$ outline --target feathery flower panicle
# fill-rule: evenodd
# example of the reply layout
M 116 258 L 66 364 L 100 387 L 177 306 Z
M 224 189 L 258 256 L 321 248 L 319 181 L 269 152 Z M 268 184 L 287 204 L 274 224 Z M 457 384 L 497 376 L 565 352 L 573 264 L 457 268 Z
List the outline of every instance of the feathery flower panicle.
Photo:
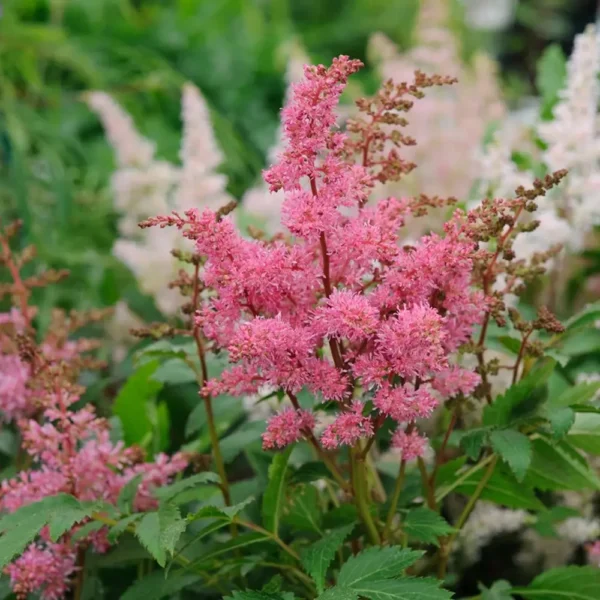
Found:
M 319 439 L 327 450 L 371 440 L 387 416 L 397 422 L 409 456 L 421 453 L 425 443 L 418 433 L 404 434 L 404 426 L 431 415 L 438 403 L 461 391 L 468 394 L 476 385 L 478 376 L 461 371 L 451 374 L 455 351 L 470 338 L 473 326 L 480 322 L 488 306 L 484 294 L 472 288 L 475 261 L 479 251 L 466 216 L 459 213 L 446 227 L 446 236 L 426 235 L 411 246 L 402 246 L 401 230 L 408 215 L 421 215 L 428 206 L 441 204 L 437 198 L 385 198 L 375 205 L 366 204 L 376 181 L 384 183 L 410 169 L 397 153 L 402 143 L 387 126 L 401 123 L 401 116 L 429 88 L 450 83 L 451 79 L 417 73 L 413 83 L 387 84 L 374 99 L 357 101 L 361 116 L 352 120 L 345 133 L 336 126 L 336 106 L 349 76 L 362 65 L 342 55 L 329 66 L 305 67 L 305 80 L 292 86 L 291 96 L 282 114 L 285 145 L 275 164 L 263 174 L 272 191 L 283 194 L 282 222 L 293 237 L 279 236 L 271 240 L 242 238 L 228 216 L 219 212 L 194 210 L 148 219 L 142 226 L 178 230 L 182 236 L 195 241 L 197 253 L 202 257 L 201 285 L 207 291 L 194 319 L 210 347 L 226 349 L 232 366 L 217 379 L 207 381 L 201 394 L 254 394 L 265 388 L 284 391 L 294 406 L 272 417 L 263 438 L 264 448 L 278 448 L 303 438 L 318 444 L 314 431 L 322 430 L 317 415 L 300 409 L 296 394 L 304 388 L 338 407 Z M 359 391 L 373 394 L 375 408 L 358 398 L 353 397 Z
M 112 178 L 115 207 L 122 214 L 118 224 L 120 236 L 115 243 L 112 253 L 131 269 L 142 291 L 155 299 L 158 308 L 167 317 L 178 313 L 182 303 L 179 291 L 168 284 L 178 278 L 179 270 L 186 266 L 168 253 L 172 249 L 191 251 L 192 245 L 172 230 L 158 229 L 142 235 L 137 224 L 152 215 L 197 207 L 209 207 L 215 210 L 232 200 L 226 191 L 227 178 L 216 170 L 223 161 L 223 155 L 216 142 L 207 105 L 199 90 L 188 82 L 182 89 L 182 113 L 183 133 L 180 154 L 181 166 L 154 158 L 154 147 L 138 134 L 131 118 L 106 94 L 97 91 L 88 95 L 88 105 L 99 114 L 118 159 L 118 167 Z M 144 144 L 153 151 L 141 152 Z M 144 160 L 134 158 L 137 152 Z M 136 326 L 133 319 L 128 327 Z
M 417 430 L 413 430 L 409 432 L 399 429 L 394 434 L 392 438 L 392 447 L 400 451 L 402 460 L 407 462 L 416 460 L 424 455 L 427 449 L 428 445 L 427 439 L 419 434 Z

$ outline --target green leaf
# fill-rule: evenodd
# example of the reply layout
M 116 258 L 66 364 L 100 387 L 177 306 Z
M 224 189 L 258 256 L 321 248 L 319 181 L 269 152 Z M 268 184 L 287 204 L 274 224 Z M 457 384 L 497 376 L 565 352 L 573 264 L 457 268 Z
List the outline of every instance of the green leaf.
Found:
M 533 453 L 531 465 L 526 477 L 526 483 L 543 490 L 561 490 L 565 489 L 578 491 L 588 489 L 600 490 L 600 480 L 574 448 L 565 442 L 551 444 L 544 439 L 540 438 L 532 441 Z
M 266 425 L 264 421 L 255 421 L 246 423 L 232 434 L 224 438 L 220 444 L 224 461 L 228 463 L 235 459 L 241 452 L 246 451 L 251 444 L 258 444 L 265 429 Z
M 575 421 L 575 411 L 568 407 L 555 410 L 548 415 L 548 419 L 552 430 L 553 439 L 558 440 L 563 438 L 569 432 Z
M 211 472 L 203 472 L 180 480 L 167 486 L 155 489 L 153 493 L 159 499 L 163 501 L 172 501 L 177 495 L 186 490 L 202 484 L 221 483 L 218 474 Z
M 239 591 L 237 590 L 232 592 L 232 596 L 227 596 L 223 597 L 223 600 L 232 600 L 230 599 L 239 600 L 293 600 L 293 594 L 284 592 L 273 592 L 250 590 L 243 590 Z
M 402 524 L 403 531 L 410 537 L 425 543 L 430 543 L 435 545 L 439 545 L 438 538 L 449 534 L 453 532 L 454 528 L 449 525 L 445 519 L 435 512 L 425 507 L 420 507 L 409 511 Z
M 177 572 L 171 572 L 167 577 L 162 570 L 153 573 L 141 579 L 139 579 L 120 596 L 121 600 L 160 600 L 166 597 L 170 597 L 187 587 L 195 584 L 202 580 L 202 576 Z
M 73 541 L 78 541 L 83 539 L 89 535 L 106 527 L 105 523 L 98 521 L 90 521 L 77 529 L 77 531 L 73 532 L 70 538 Z
M 301 553 L 301 561 L 305 570 L 312 578 L 315 582 L 319 593 L 323 591 L 327 570 L 338 548 L 350 533 L 355 526 L 349 525 L 331 531 L 323 538 L 310 546 Z
M 65 503 L 51 512 L 49 520 L 49 531 L 50 539 L 55 542 L 63 535 L 71 529 L 75 524 L 80 522 L 91 516 L 97 509 L 96 505 L 89 503 L 83 504 L 73 497 L 69 497 L 70 501 L 65 500 Z
M 463 449 L 469 458 L 473 460 L 477 460 L 486 441 L 490 430 L 487 428 L 479 428 L 467 432 L 460 437 L 460 444 Z
M 318 462 L 309 462 L 304 464 L 294 472 L 290 479 L 290 483 L 309 483 L 323 479 L 329 479 L 331 476 L 326 466 L 322 462 Z
M 319 494 L 317 489 L 312 484 L 294 488 L 285 511 L 284 522 L 299 531 L 313 531 L 317 533 L 322 533 L 321 528 L 322 515 L 319 505 Z
M 268 476 L 269 480 L 263 498 L 262 509 L 263 525 L 267 530 L 277 534 L 283 506 L 285 491 L 287 466 L 293 447 L 289 446 L 284 452 L 275 455 L 269 469 Z
M 0 536 L 0 568 L 4 568 L 16 556 L 21 554 L 25 549 L 37 536 L 43 527 L 47 524 L 48 516 L 44 511 L 31 516 L 23 521 L 18 527 L 7 530 Z
M 515 430 L 508 429 L 493 431 L 490 436 L 490 442 L 495 452 L 508 464 L 518 481 L 522 481 L 530 465 L 532 455 L 530 439 L 525 435 Z
M 356 555 L 350 557 L 342 567 L 338 576 L 337 584 L 343 587 L 353 588 L 367 581 L 399 577 L 405 569 L 414 563 L 422 556 L 424 552 L 394 546 L 392 547 L 376 547 L 370 548 Z
M 216 518 L 223 519 L 227 521 L 230 521 L 236 517 L 238 513 L 246 507 L 246 506 L 254 501 L 254 497 L 247 497 L 244 501 L 232 506 L 223 506 L 209 505 L 201 507 L 198 511 L 189 517 L 190 520 L 194 520 L 202 518 Z
M 559 505 L 538 513 L 536 521 L 534 525 L 535 530 L 541 535 L 545 537 L 550 537 L 557 538 L 558 536 L 553 524 L 555 524 L 571 517 L 577 517 L 581 514 L 576 510 L 569 507 Z
M 186 567 L 189 569 L 193 569 L 206 562 L 211 560 L 216 557 L 238 549 L 261 543 L 274 543 L 272 539 L 265 536 L 264 534 L 251 532 L 239 535 L 237 537 L 219 545 L 212 550 L 198 557 L 195 561 Z
M 358 600 L 358 593 L 351 589 L 336 585 L 336 586 L 330 588 L 318 596 L 317 600 Z
M 596 455 L 600 455 L 600 414 L 587 412 L 585 413 L 578 412 L 575 416 L 574 424 L 570 429 L 567 438 L 572 445 L 586 452 Z
M 544 359 L 536 369 L 531 371 L 527 376 L 507 390 L 504 395 L 497 397 L 493 403 L 485 408 L 483 418 L 483 425 L 505 427 L 518 420 L 526 417 L 536 410 L 543 400 L 543 390 L 540 389 L 546 382 L 552 373 L 556 365 L 556 361 L 549 359 Z
M 188 364 L 179 358 L 175 358 L 168 360 L 158 367 L 152 376 L 152 379 L 163 384 L 178 385 L 193 382 L 197 380 L 196 374 Z
M 406 578 L 404 579 L 391 579 L 380 581 L 368 581 L 354 587 L 353 590 L 357 592 L 359 596 L 373 600 L 449 600 L 453 597 L 453 593 L 439 587 L 442 582 L 431 578 Z
M 581 312 L 580 312 L 573 316 L 565 322 L 565 326 L 568 330 L 572 330 L 580 328 L 595 322 L 595 321 L 600 320 L 600 301 L 598 301 L 587 305 Z
M 481 593 L 481 600 L 514 600 L 510 592 L 512 586 L 507 580 L 500 580 L 495 582 L 489 589 L 484 586 L 480 586 Z
M 161 532 L 158 512 L 151 512 L 145 514 L 142 518 L 136 525 L 135 534 L 142 545 L 155 559 L 162 568 L 166 563 L 166 554 L 161 545 Z
M 567 407 L 574 405 L 579 405 L 586 404 L 592 400 L 600 389 L 600 381 L 596 382 L 583 382 L 569 388 L 558 397 L 549 401 L 548 404 L 549 409 L 555 409 Z
M 117 499 L 117 507 L 121 513 L 126 514 L 131 513 L 134 499 L 135 499 L 140 484 L 143 478 L 143 474 L 138 474 L 126 483 L 121 490 Z
M 217 402 L 213 402 L 213 410 L 215 422 L 220 436 L 224 433 L 243 416 L 244 412 L 243 406 L 239 398 L 224 396 L 220 396 Z M 185 432 L 186 440 L 203 430 L 207 424 L 207 416 L 205 402 L 199 402 L 189 415 L 186 425 Z
M 482 499 L 491 501 L 509 508 L 532 510 L 543 510 L 545 507 L 542 502 L 538 499 L 532 487 L 523 483 L 519 483 L 510 472 L 503 472 L 497 467 L 481 494 Z M 471 496 L 475 491 L 484 473 L 483 469 L 471 475 L 464 483 L 456 487 L 456 491 Z
M 139 520 L 143 517 L 143 513 L 136 513 L 119 520 L 110 530 L 108 534 L 108 538 L 109 542 L 113 543 L 126 531 L 129 526 Z
M 546 48 L 537 63 L 536 84 L 542 99 L 542 117 L 547 120 L 552 119 L 552 110 L 558 99 L 558 94 L 564 85 L 566 74 L 566 59 L 561 47 L 557 44 L 552 44 Z
M 175 506 L 168 504 L 161 504 L 158 511 L 158 516 L 160 528 L 160 542 L 161 548 L 171 555 L 174 553 L 176 545 L 186 528 L 186 520 L 182 518 L 179 509 Z
M 567 566 L 549 570 L 535 578 L 527 588 L 513 588 L 512 593 L 520 595 L 527 599 L 536 600 L 597 600 L 600 587 L 600 569 L 589 566 L 582 567 L 576 566 Z
M 139 367 L 128 379 L 115 399 L 113 406 L 113 413 L 120 418 L 123 427 L 124 439 L 127 445 L 139 444 L 146 438 L 152 434 L 152 424 L 147 412 L 147 404 L 155 399 L 163 384 L 151 378 L 159 365 L 158 361 L 154 360 Z

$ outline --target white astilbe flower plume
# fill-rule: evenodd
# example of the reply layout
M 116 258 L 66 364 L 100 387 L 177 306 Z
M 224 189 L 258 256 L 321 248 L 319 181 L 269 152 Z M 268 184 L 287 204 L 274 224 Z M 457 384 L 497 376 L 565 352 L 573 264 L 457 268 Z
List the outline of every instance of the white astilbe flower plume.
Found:
M 192 243 L 180 236 L 174 228 L 139 230 L 138 223 L 153 215 L 204 207 L 218 208 L 232 200 L 226 191 L 226 178 L 215 170 L 223 162 L 223 155 L 216 142 L 207 105 L 196 87 L 188 83 L 183 86 L 182 103 L 183 136 L 180 154 L 181 166 L 154 158 L 154 145 L 138 133 L 131 117 L 107 94 L 95 91 L 87 96 L 88 104 L 100 117 L 117 159 L 117 168 L 112 177 L 112 185 L 115 206 L 121 215 L 118 224 L 120 238 L 114 243 L 113 252 L 134 274 L 142 291 L 153 297 L 159 310 L 167 316 L 176 314 L 181 304 L 179 292 L 168 287 L 169 282 L 175 279 L 182 266 L 169 252 L 174 248 L 192 250 Z
M 149 165 L 153 160 L 155 149 L 155 144 L 138 133 L 133 120 L 111 96 L 103 92 L 89 92 L 86 96 L 87 103 L 101 119 L 109 142 L 115 151 L 119 168 L 130 167 L 140 167 Z
M 418 165 L 415 171 L 397 183 L 387 184 L 386 192 L 393 196 L 421 193 L 466 199 L 479 174 L 474 158 L 488 124 L 502 117 L 505 111 L 498 84 L 496 64 L 487 55 L 477 54 L 470 65 L 465 65 L 461 59 L 458 41 L 449 26 L 449 3 L 445 0 L 423 0 L 416 30 L 416 45 L 407 53 L 400 53 L 394 44 L 381 33 L 374 34 L 369 43 L 369 55 L 376 64 L 383 80 L 411 81 L 417 69 L 429 74 L 440 74 L 457 77 L 458 84 L 428 90 L 424 98 L 416 102 L 407 115 L 408 124 L 403 132 L 417 141 L 415 146 L 403 148 L 402 156 Z

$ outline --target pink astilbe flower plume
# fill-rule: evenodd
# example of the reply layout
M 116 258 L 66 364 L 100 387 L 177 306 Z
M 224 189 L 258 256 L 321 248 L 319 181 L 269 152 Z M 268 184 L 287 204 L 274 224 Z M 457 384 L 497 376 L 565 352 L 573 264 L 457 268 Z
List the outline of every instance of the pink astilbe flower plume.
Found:
M 486 307 L 484 296 L 471 287 L 476 245 L 464 230 L 465 217 L 460 215 L 448 226 L 444 237 L 428 235 L 409 246 L 403 245 L 401 231 L 408 217 L 426 213 L 427 207 L 443 204 L 438 198 L 385 198 L 376 203 L 368 203 L 376 182 L 396 180 L 415 166 L 404 162 L 397 151 L 411 141 L 392 132 L 392 126 L 402 127 L 403 116 L 427 88 L 453 82 L 447 78 L 416 73 L 414 83 L 395 85 L 389 81 L 374 99 L 357 101 L 360 113 L 343 132 L 336 125 L 336 107 L 349 76 L 358 70 L 362 63 L 341 55 L 329 66 L 305 67 L 305 79 L 291 87 L 291 95 L 282 113 L 284 145 L 276 163 L 263 174 L 272 192 L 283 194 L 282 222 L 289 232 L 269 240 L 262 237 L 242 238 L 226 211 L 194 210 L 150 219 L 141 226 L 174 226 L 195 243 L 204 265 L 199 276 L 206 292 L 194 320 L 210 347 L 227 350 L 231 367 L 204 385 L 203 396 L 253 394 L 264 386 L 286 393 L 293 406 L 272 417 L 263 436 L 264 448 L 280 448 L 304 438 L 320 453 L 350 445 L 359 453 L 364 443 L 368 450 L 378 429 L 387 417 L 402 426 L 430 416 L 441 399 L 435 377 L 449 370 L 454 352 L 468 339 L 473 326 L 480 322 Z M 313 433 L 318 414 L 301 410 L 295 395 L 303 389 L 317 395 L 316 404 L 329 400 L 334 419 L 319 437 Z
M 402 460 L 407 461 L 412 461 L 423 456 L 427 448 L 428 443 L 426 438 L 420 435 L 416 429 L 409 432 L 402 430 L 397 430 L 392 437 L 392 446 L 396 449 L 400 451 Z

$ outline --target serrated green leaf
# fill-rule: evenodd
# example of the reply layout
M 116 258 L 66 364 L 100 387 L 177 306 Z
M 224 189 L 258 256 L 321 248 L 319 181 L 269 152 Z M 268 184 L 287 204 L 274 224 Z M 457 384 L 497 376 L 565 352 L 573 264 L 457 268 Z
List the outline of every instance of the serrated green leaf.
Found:
M 548 418 L 552 431 L 552 437 L 557 440 L 563 438 L 569 431 L 575 421 L 575 413 L 573 409 L 568 407 L 555 410 L 548 414 Z
M 512 586 L 508 581 L 500 580 L 495 582 L 489 589 L 484 586 L 480 586 L 481 593 L 481 600 L 514 600 L 510 592 Z
M 195 513 L 188 518 L 191 520 L 195 520 L 201 518 L 218 518 L 230 521 L 249 504 L 254 501 L 254 497 L 250 497 L 245 500 L 233 506 L 221 506 L 209 505 L 202 507 Z
M 138 444 L 152 434 L 152 425 L 147 412 L 147 404 L 155 399 L 159 391 L 162 387 L 162 383 L 156 381 L 151 378 L 159 365 L 158 361 L 152 360 L 139 367 L 128 379 L 115 399 L 113 406 L 113 414 L 120 418 L 123 428 L 124 438 L 127 445 Z
M 497 467 L 481 494 L 482 499 L 491 501 L 509 508 L 532 510 L 543 510 L 546 506 L 538 499 L 532 486 L 526 485 L 527 477 L 524 483 L 519 483 L 510 472 L 503 472 Z M 483 470 L 473 474 L 460 485 L 456 487 L 456 491 L 471 496 L 475 491 L 485 471 Z
M 553 537 L 557 539 L 558 535 L 554 527 L 555 524 L 568 518 L 580 516 L 580 514 L 577 510 L 564 506 L 556 506 L 544 511 L 539 512 L 534 526 L 535 530 L 541 535 L 545 537 Z
M 494 450 L 511 469 L 518 481 L 522 481 L 531 463 L 532 454 L 530 441 L 528 437 L 516 430 L 507 429 L 493 431 L 490 435 L 490 442 Z
M 73 497 L 70 505 L 65 504 L 52 511 L 49 517 L 49 531 L 50 539 L 55 542 L 63 535 L 67 532 L 76 524 L 91 516 L 96 511 L 96 506 L 90 503 L 85 504 L 78 501 Z
M 174 553 L 176 545 L 186 528 L 186 521 L 181 516 L 179 509 L 175 506 L 167 504 L 161 504 L 158 511 L 158 515 L 160 530 L 160 542 L 161 548 L 171 555 Z
M 143 513 L 136 513 L 119 520 L 114 526 L 112 526 L 108 534 L 108 538 L 109 542 L 114 543 L 127 529 L 131 525 L 143 517 Z
M 203 472 L 180 480 L 167 486 L 155 489 L 153 493 L 159 499 L 163 501 L 170 501 L 182 491 L 195 487 L 202 484 L 217 483 L 221 483 L 218 474 L 211 472 Z
M 317 600 L 358 600 L 358 593 L 351 589 L 336 585 L 336 586 L 330 588 L 318 596 Z
M 161 567 L 164 567 L 166 563 L 166 554 L 161 545 L 161 533 L 158 512 L 151 512 L 145 514 L 140 521 L 136 524 L 135 533 L 136 536 L 144 548 L 151 554 Z
M 170 597 L 189 586 L 193 585 L 202 580 L 201 576 L 179 572 L 171 572 L 167 578 L 164 571 L 158 571 L 140 579 L 139 579 L 121 596 L 121 600 L 160 600 L 166 597 Z
M 576 329 L 590 324 L 600 319 L 600 301 L 598 301 L 587 305 L 582 311 L 581 311 L 568 319 L 565 323 L 565 327 L 569 330 Z
M 319 494 L 317 489 L 311 485 L 306 485 L 294 489 L 290 497 L 288 504 L 285 509 L 284 522 L 299 531 L 312 531 L 317 533 L 321 533 L 321 523 L 322 519 L 321 512 L 319 505 Z
M 548 402 L 548 410 L 553 409 L 557 409 L 567 407 L 574 405 L 579 405 L 586 404 L 593 399 L 600 389 L 600 381 L 596 382 L 583 382 L 569 388 L 559 396 L 553 399 Z
M 25 549 L 37 536 L 41 530 L 46 525 L 48 518 L 48 514 L 40 513 L 31 516 L 22 522 L 18 527 L 7 530 L 0 537 L 0 568 L 3 569 L 16 556 L 21 554 Z
M 552 444 L 542 438 L 532 441 L 533 454 L 531 465 L 527 473 L 525 480 L 528 484 L 543 490 L 573 490 L 577 491 L 588 489 L 600 490 L 600 480 L 574 448 L 564 441 Z
M 293 448 L 289 446 L 285 451 L 275 456 L 269 468 L 269 479 L 263 499 L 262 508 L 263 525 L 267 530 L 277 534 L 284 502 L 286 481 L 286 474 L 289 458 Z
M 394 546 L 392 547 L 376 547 L 370 548 L 348 559 L 341 568 L 337 582 L 339 586 L 351 588 L 370 580 L 379 580 L 400 577 L 405 569 L 414 563 L 425 553 L 395 546 Z
M 391 579 L 380 581 L 367 581 L 353 588 L 360 596 L 372 600 L 449 600 L 453 597 L 453 593 L 444 589 L 440 588 L 441 581 L 430 578 L 407 578 L 403 579 Z
M 409 511 L 402 524 L 403 531 L 409 536 L 422 542 L 439 545 L 438 538 L 449 534 L 453 532 L 454 528 L 448 524 L 446 520 L 434 511 L 424 507 L 420 507 Z
M 576 413 L 574 422 L 568 433 L 567 440 L 576 447 L 584 451 L 594 455 L 600 455 L 600 414 L 588 412 L 584 413 Z
M 327 570 L 335 555 L 336 551 L 350 533 L 354 527 L 353 525 L 349 525 L 330 531 L 326 536 L 306 549 L 301 554 L 301 561 L 305 570 L 312 578 L 315 582 L 319 593 L 323 591 Z
M 76 531 L 71 534 L 70 539 L 73 541 L 78 541 L 95 532 L 106 527 L 106 524 L 99 521 L 90 521 L 80 527 Z
M 132 510 L 133 502 L 136 496 L 140 484 L 143 478 L 143 474 L 138 474 L 126 483 L 120 491 L 117 500 L 117 507 L 120 512 L 124 514 L 129 514 Z
M 544 394 L 542 387 L 551 375 L 557 363 L 552 359 L 544 359 L 536 369 L 532 371 L 518 383 L 512 386 L 502 395 L 496 398 L 492 404 L 485 407 L 483 418 L 483 426 L 505 427 L 534 413 L 543 402 Z
M 460 445 L 470 459 L 475 460 L 478 458 L 490 432 L 490 428 L 478 428 L 464 433 L 460 438 Z
M 600 569 L 589 566 L 584 567 L 574 566 L 567 566 L 549 570 L 535 578 L 527 588 L 513 588 L 512 593 L 520 595 L 527 599 L 536 600 L 597 600 L 600 587 Z

